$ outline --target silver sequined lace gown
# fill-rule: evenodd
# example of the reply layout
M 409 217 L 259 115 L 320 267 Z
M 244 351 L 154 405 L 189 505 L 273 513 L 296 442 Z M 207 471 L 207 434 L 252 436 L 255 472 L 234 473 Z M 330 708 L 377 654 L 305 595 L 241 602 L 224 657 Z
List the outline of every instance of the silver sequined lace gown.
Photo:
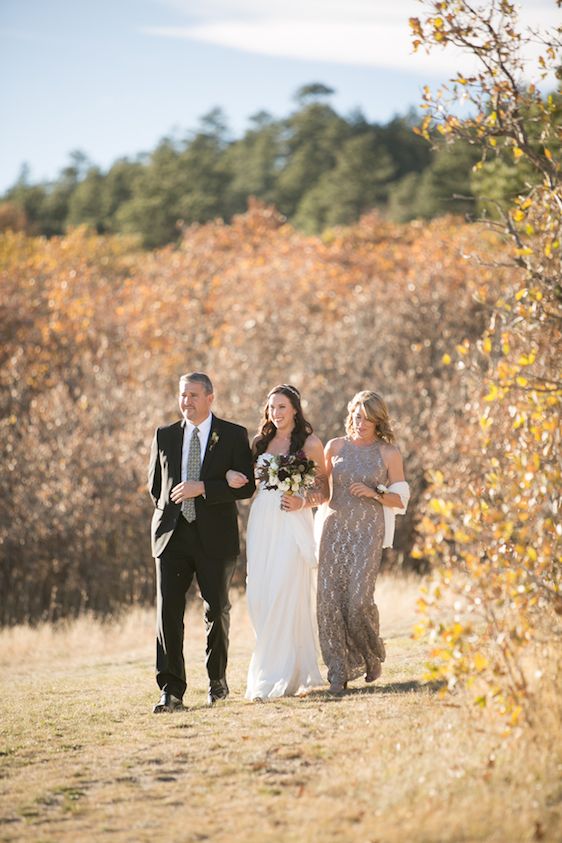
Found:
M 332 683 L 342 684 L 366 672 L 379 672 L 380 664 L 385 658 L 384 646 L 379 634 L 379 615 L 374 599 L 375 582 L 380 565 L 384 532 L 384 517 L 382 505 L 372 499 L 362 498 L 351 495 L 349 488 L 353 482 L 362 482 L 373 488 L 380 483 L 387 484 L 388 478 L 379 443 L 366 446 L 359 446 L 346 439 L 332 467 L 333 492 L 320 540 L 318 582 L 318 621 L 321 652 L 328 669 L 328 680 Z

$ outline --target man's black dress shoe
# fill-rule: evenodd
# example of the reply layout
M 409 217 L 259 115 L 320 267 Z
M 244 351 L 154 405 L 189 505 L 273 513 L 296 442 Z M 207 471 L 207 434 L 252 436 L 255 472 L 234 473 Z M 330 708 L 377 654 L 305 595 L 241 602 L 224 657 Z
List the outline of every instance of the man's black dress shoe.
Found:
M 153 713 L 161 713 L 166 712 L 170 713 L 185 710 L 181 699 L 166 691 L 163 691 L 158 704 L 153 707 Z
M 226 699 L 229 693 L 228 686 L 225 679 L 220 679 L 216 680 L 210 680 L 209 685 L 209 689 L 207 701 L 208 705 L 212 706 L 215 702 Z

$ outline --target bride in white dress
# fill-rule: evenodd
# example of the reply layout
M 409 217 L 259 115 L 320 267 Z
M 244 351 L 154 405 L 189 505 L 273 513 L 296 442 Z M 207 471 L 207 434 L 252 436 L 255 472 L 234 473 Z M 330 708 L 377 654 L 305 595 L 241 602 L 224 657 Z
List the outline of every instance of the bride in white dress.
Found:
M 283 384 L 272 389 L 268 396 L 259 433 L 254 439 L 252 447 L 257 467 L 269 456 L 304 451 L 307 457 L 316 463 L 316 481 L 314 490 L 305 494 L 284 494 L 278 490 L 266 489 L 264 482 L 260 483 L 250 513 L 247 531 L 247 598 L 250 617 L 256 636 L 256 642 L 248 672 L 246 699 L 261 700 L 301 693 L 310 687 L 323 684 L 317 661 L 317 637 L 314 604 L 316 558 L 311 507 L 326 501 L 328 488 L 322 444 L 303 415 L 298 389 L 290 385 Z M 226 477 L 232 487 L 244 485 L 246 478 L 238 472 L 229 471 Z

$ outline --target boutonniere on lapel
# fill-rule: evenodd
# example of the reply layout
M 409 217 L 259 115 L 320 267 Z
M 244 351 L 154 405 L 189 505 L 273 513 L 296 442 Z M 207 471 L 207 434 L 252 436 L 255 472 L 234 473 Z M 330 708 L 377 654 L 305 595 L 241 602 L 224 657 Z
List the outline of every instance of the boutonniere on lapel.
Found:
M 213 431 L 210 439 L 208 451 L 211 452 L 219 441 L 219 434 L 215 431 Z

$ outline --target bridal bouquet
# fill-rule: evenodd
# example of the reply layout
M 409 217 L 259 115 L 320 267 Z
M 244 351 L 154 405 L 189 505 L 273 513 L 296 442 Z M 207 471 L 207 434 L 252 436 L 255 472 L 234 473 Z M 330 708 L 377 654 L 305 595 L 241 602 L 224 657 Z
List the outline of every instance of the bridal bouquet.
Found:
M 296 494 L 314 485 L 316 470 L 316 465 L 314 461 L 307 458 L 303 450 L 294 454 L 284 455 L 268 455 L 256 469 L 256 478 L 265 484 L 265 489 L 276 490 L 289 494 Z

